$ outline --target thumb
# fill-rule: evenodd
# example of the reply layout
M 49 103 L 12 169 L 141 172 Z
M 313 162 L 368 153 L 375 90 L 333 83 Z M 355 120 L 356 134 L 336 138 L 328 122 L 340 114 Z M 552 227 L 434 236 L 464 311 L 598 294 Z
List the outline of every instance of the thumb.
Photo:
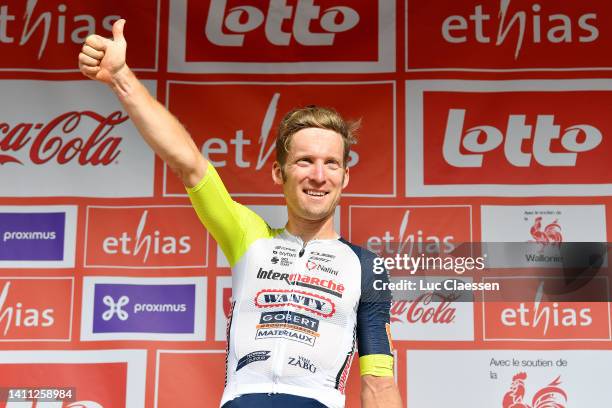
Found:
M 113 24 L 112 28 L 113 40 L 116 41 L 124 41 L 125 39 L 123 33 L 124 26 L 127 20 L 123 19 L 119 19 Z

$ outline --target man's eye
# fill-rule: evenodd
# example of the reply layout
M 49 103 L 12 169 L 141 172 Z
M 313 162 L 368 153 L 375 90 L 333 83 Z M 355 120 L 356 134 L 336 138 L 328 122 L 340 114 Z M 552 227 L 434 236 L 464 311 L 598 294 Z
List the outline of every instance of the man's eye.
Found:
M 338 162 L 334 161 L 330 161 L 326 163 L 327 167 L 334 170 L 339 168 L 340 167 Z

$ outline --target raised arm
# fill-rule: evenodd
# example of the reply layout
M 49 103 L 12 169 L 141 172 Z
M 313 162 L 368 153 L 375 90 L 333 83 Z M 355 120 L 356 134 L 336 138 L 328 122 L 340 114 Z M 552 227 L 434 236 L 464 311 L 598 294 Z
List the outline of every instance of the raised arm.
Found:
M 79 56 L 79 67 L 82 73 L 89 78 L 108 84 L 115 93 L 143 138 L 161 158 L 179 177 L 187 187 L 193 187 L 200 181 L 205 174 L 208 163 L 202 155 L 186 130 L 174 116 L 151 95 L 126 64 L 126 55 L 127 43 L 122 31 L 126 21 L 122 19 L 115 22 L 112 28 L 113 39 L 108 39 L 95 34 L 88 36 Z

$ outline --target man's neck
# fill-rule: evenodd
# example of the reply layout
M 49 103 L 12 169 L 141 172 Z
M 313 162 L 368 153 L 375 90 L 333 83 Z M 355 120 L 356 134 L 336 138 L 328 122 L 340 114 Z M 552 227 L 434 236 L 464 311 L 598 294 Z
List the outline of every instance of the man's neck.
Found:
M 314 239 L 336 239 L 338 235 L 333 226 L 333 215 L 321 220 L 317 220 L 315 221 L 302 219 L 296 216 L 289 215 L 289 219 L 285 229 L 293 235 L 300 237 L 305 243 Z

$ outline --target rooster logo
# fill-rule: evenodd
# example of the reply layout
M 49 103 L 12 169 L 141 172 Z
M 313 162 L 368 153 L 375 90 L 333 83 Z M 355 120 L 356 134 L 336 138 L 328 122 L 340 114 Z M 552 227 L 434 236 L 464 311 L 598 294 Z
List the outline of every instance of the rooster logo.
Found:
M 535 218 L 533 226 L 530 229 L 531 236 L 534 238 L 534 241 L 541 245 L 541 251 L 547 244 L 554 244 L 559 245 L 563 241 L 563 237 L 561 233 L 561 227 L 558 223 L 557 219 L 545 226 L 542 231 L 542 218 L 543 217 L 539 216 Z
M 567 396 L 564 390 L 559 387 L 560 383 L 560 376 L 553 380 L 546 386 L 536 392 L 532 399 L 531 405 L 526 404 L 523 399 L 525 394 L 525 381 L 527 374 L 522 372 L 515 375 L 512 380 L 509 391 L 504 395 L 502 403 L 504 408 L 566 408 Z

